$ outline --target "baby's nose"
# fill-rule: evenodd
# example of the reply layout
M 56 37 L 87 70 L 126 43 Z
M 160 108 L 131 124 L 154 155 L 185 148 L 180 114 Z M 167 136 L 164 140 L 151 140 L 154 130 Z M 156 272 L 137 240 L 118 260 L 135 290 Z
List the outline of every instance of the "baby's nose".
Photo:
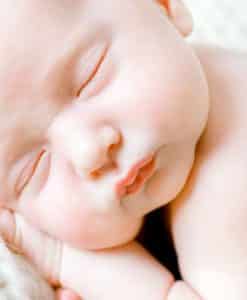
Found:
M 119 131 L 111 126 L 104 126 L 95 132 L 90 133 L 90 137 L 86 138 L 81 142 L 84 144 L 81 148 L 82 151 L 79 153 L 80 149 L 79 149 L 73 160 L 77 173 L 84 175 L 89 175 L 93 177 L 98 177 L 102 175 L 112 169 L 117 167 L 117 157 L 116 159 L 117 151 L 119 150 L 122 139 Z

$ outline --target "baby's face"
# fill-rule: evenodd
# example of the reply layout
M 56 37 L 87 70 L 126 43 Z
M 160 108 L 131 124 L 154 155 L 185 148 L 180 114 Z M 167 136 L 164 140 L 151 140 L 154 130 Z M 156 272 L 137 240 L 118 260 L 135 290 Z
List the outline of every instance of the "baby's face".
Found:
M 121 244 L 134 237 L 145 214 L 173 199 L 182 188 L 192 165 L 195 145 L 204 126 L 207 114 L 207 88 L 197 59 L 155 2 L 147 0 L 126 1 L 106 0 L 102 1 L 92 0 L 71 1 L 67 0 L 7 0 L 0 3 L 0 36 L 1 40 L 0 53 L 0 200 L 3 205 L 17 211 L 42 230 L 77 247 L 88 248 L 98 248 Z

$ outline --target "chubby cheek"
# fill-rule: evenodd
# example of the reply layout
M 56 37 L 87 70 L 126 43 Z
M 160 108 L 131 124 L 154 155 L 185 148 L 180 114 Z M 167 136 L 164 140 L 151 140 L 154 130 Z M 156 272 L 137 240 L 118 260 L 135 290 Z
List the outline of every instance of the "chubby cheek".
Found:
M 194 150 L 195 148 L 193 144 L 189 145 L 180 145 L 172 147 L 169 149 L 164 148 L 164 150 L 160 153 L 161 159 L 161 165 L 155 176 L 151 180 L 147 188 L 147 192 L 153 202 L 154 206 L 158 207 L 166 204 L 173 200 L 178 194 L 181 191 L 187 180 L 194 162 Z
M 94 232 L 95 228 L 94 223 L 97 224 L 95 219 L 96 215 L 94 208 L 89 206 L 90 198 L 85 198 L 84 194 L 90 197 L 90 193 L 85 189 L 81 188 L 77 181 L 75 176 L 73 176 L 68 172 L 65 174 L 61 168 L 51 173 L 45 186 L 38 195 L 32 195 L 31 193 L 20 201 L 18 208 L 20 214 L 27 218 L 27 220 L 40 229 L 46 232 L 50 235 L 77 247 L 83 247 L 85 244 L 92 243 L 95 236 Z M 90 236 L 90 230 L 92 233 Z
M 189 127 L 185 132 L 184 128 L 187 128 L 189 124 L 188 120 L 193 119 L 191 109 L 188 109 L 188 102 L 191 98 L 187 88 L 183 88 L 179 81 L 175 77 L 174 81 L 177 80 L 177 85 L 172 81 L 159 78 L 144 78 L 143 83 L 144 87 L 140 89 L 140 85 L 132 86 L 127 85 L 128 94 L 125 97 L 119 104 L 120 108 L 119 114 L 123 119 L 124 126 L 129 125 L 142 129 L 149 133 L 158 140 L 162 144 L 174 143 L 178 139 L 185 138 L 192 133 Z
M 52 191 L 52 197 L 44 194 L 37 199 L 29 199 L 22 202 L 18 209 L 20 214 L 21 214 L 32 224 L 52 236 L 61 240 L 75 244 L 77 240 L 78 241 L 86 239 L 82 236 L 84 235 L 83 229 L 87 227 L 85 226 L 87 222 L 86 218 L 87 216 L 86 210 L 84 210 L 73 207 L 73 204 L 69 205 L 69 199 L 63 199 L 59 193 L 58 194 L 55 189 Z
M 120 245 L 134 239 L 138 232 L 142 223 L 141 219 L 121 218 L 124 216 L 120 216 L 112 214 L 98 214 L 86 207 L 70 204 L 72 205 L 65 204 L 63 199 L 50 203 L 51 199 L 39 199 L 35 204 L 31 203 L 27 203 L 20 209 L 19 213 L 23 215 L 29 222 L 41 230 L 47 233 L 51 236 L 60 240 L 78 249 L 86 249 L 90 250 L 106 248 Z

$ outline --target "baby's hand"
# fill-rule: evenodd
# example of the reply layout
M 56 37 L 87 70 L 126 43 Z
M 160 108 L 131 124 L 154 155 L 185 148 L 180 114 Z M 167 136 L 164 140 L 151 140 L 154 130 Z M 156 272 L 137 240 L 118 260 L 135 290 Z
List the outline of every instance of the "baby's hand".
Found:
M 14 300 L 25 299 L 36 299 L 55 300 L 55 294 L 51 287 L 50 287 L 22 256 L 18 255 L 6 247 L 5 243 L 1 239 L 0 244 L 0 263 L 1 267 L 0 272 L 0 300 L 6 299 L 4 300 L 10 299 Z
M 40 272 L 51 284 L 68 288 L 76 292 L 85 299 L 96 300 L 126 299 L 130 300 L 134 299 L 151 300 L 197 300 L 199 299 L 184 282 L 180 282 L 175 283 L 171 273 L 161 265 L 146 251 L 137 243 L 133 242 L 120 248 L 111 249 L 99 251 L 78 251 L 59 241 L 53 239 L 31 227 L 20 215 L 10 213 L 9 211 L 3 210 L 0 216 L 0 228 L 1 234 L 7 243 L 20 250 L 37 268 Z M 74 300 L 73 295 L 70 296 L 66 291 L 58 292 L 58 300 Z
M 0 281 L 4 283 L 4 288 L 1 287 L 0 293 L 1 297 L 9 297 L 11 294 L 11 299 L 28 298 L 32 299 L 37 297 L 37 299 L 76 300 L 80 300 L 81 298 L 71 290 L 60 288 L 54 293 L 52 295 L 52 290 L 46 285 L 44 284 L 42 280 L 38 275 L 21 256 L 16 254 L 17 253 L 23 254 L 19 251 L 21 243 L 19 240 L 16 223 L 14 216 L 9 211 L 5 210 L 1 212 L 0 224 L 0 231 L 8 246 L 8 249 L 2 240 L 0 243 L 0 249 L 1 271 Z M 45 247 L 40 248 L 40 253 L 44 253 L 43 258 L 46 257 L 43 250 Z M 41 234 L 40 237 L 40 242 L 42 242 Z M 32 253 L 32 247 L 29 252 Z M 34 245 L 38 247 L 38 244 Z

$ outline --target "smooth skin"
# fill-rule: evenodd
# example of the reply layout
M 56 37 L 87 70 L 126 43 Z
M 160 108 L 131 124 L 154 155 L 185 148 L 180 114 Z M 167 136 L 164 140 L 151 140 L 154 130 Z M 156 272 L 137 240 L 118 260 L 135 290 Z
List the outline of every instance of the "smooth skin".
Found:
M 81 298 L 76 294 L 72 291 L 67 289 L 58 289 L 56 292 L 56 299 L 59 300 L 80 300 Z
M 247 75 L 247 54 L 215 48 L 197 46 L 196 50 L 206 73 L 209 84 L 211 97 L 209 118 L 206 130 L 201 139 L 197 150 L 195 164 L 188 183 L 183 192 L 170 206 L 171 224 L 171 229 L 174 239 L 183 278 L 192 285 L 204 300 L 245 300 L 247 296 L 247 241 L 246 237 L 247 219 L 247 187 L 246 182 L 247 174 L 246 161 L 247 145 L 246 141 L 247 115 L 246 97 L 247 93 L 246 79 Z
M 94 251 L 77 250 L 60 241 L 53 239 L 35 228 L 28 223 L 19 215 L 11 213 L 7 210 L 3 210 L 0 216 L 0 221 L 1 235 L 4 237 L 5 241 L 21 251 L 35 266 L 42 275 L 54 286 L 59 286 L 70 289 L 78 294 L 84 299 L 118 299 L 122 300 L 127 299 L 158 299 L 176 300 L 174 299 L 197 300 L 201 298 L 184 282 L 174 282 L 173 275 L 145 250 L 142 246 L 135 242 L 131 242 L 123 246 L 117 247 L 110 249 Z
M 1 104 L 0 185 L 0 198 L 3 206 L 19 213 L 35 226 L 55 237 L 81 249 L 101 249 L 126 243 L 135 237 L 147 213 L 167 203 L 178 194 L 185 182 L 194 160 L 195 145 L 205 125 L 208 111 L 208 91 L 206 81 L 199 62 L 190 46 L 186 44 L 181 34 L 157 3 L 153 1 L 102 1 L 100 11 L 96 1 L 76 1 L 77 5 L 67 12 L 65 2 L 50 2 L 25 0 L 13 7 L 12 2 L 6 2 L 1 12 L 10 10 L 9 15 L 18 14 L 12 19 L 1 17 L 1 21 L 8 24 L 1 28 L 4 42 L 2 52 L 7 58 L 1 61 L 2 77 L 0 93 Z M 138 193 L 123 196 L 118 194 L 117 186 L 129 173 L 134 166 L 151 156 L 155 157 L 155 169 L 153 175 Z M 25 185 L 27 168 L 22 171 L 29 161 L 35 161 L 44 149 L 39 166 L 31 180 Z M 42 22 L 42 30 L 29 26 L 30 18 L 38 27 Z M 19 41 L 15 36 L 19 36 L 26 41 Z M 101 173 L 99 177 L 92 176 L 97 172 Z M 100 62 L 100 66 L 95 75 L 95 69 Z M 48 9 L 44 9 L 50 5 L 57 5 Z M 44 44 L 43 39 L 49 41 Z
M 183 39 L 191 30 L 191 18 L 182 2 L 178 0 L 156 2 L 149 0 L 124 1 L 106 0 L 99 2 L 95 0 L 66 1 L 22 0 L 7 0 L 0 3 L 0 35 L 1 39 L 0 82 L 0 199 L 2 208 L 11 211 L 14 215 L 2 212 L 2 234 L 8 237 L 9 242 L 17 245 L 51 283 L 74 291 L 87 300 L 100 299 L 184 299 L 186 292 L 193 299 L 195 293 L 184 283 L 175 283 L 172 274 L 162 266 L 134 240 L 147 213 L 170 202 L 182 190 L 193 164 L 196 144 L 205 126 L 208 114 L 208 89 L 207 82 L 199 61 L 193 50 Z M 117 188 L 133 167 L 151 156 L 155 161 L 153 175 L 137 193 L 128 195 L 120 193 Z M 36 162 L 37 156 L 41 159 L 32 179 L 28 181 L 28 167 L 23 170 L 29 161 Z

